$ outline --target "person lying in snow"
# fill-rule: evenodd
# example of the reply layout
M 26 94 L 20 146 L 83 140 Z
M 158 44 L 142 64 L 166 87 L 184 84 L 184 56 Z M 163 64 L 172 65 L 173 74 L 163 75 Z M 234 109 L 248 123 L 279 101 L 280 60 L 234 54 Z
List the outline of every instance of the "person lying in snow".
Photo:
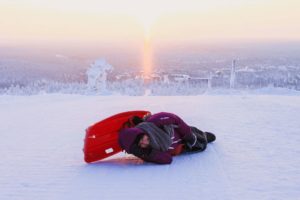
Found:
M 173 156 L 186 152 L 200 152 L 206 150 L 207 143 L 212 142 L 216 139 L 215 135 L 209 132 L 204 132 L 195 127 L 189 126 L 179 117 L 174 114 L 165 112 L 162 112 L 147 116 L 143 119 L 135 116 L 129 120 L 129 128 L 123 128 L 119 133 L 119 143 L 122 149 L 128 153 L 136 156 L 147 162 L 152 162 L 160 164 L 170 164 Z

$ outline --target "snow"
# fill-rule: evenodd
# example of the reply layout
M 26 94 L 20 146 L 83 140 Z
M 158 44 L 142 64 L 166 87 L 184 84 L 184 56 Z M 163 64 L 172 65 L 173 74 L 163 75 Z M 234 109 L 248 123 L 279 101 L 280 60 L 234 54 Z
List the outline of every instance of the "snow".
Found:
M 90 96 L 78 95 L 47 94 L 28 96 L 0 96 L 0 132 L 1 136 L 0 145 L 0 200 L 20 199 L 24 200 L 41 199 L 181 199 L 240 199 L 247 200 L 284 199 L 295 200 L 300 198 L 300 161 L 299 157 L 300 129 L 300 95 L 251 95 L 247 94 L 225 95 L 175 96 L 142 96 L 138 97 L 122 96 Z M 135 157 L 121 153 L 114 156 L 104 161 L 91 164 L 84 163 L 82 149 L 83 145 L 84 131 L 89 125 L 106 117 L 119 112 L 137 109 L 145 109 L 153 112 L 166 111 L 177 113 L 188 123 L 201 129 L 216 133 L 217 139 L 215 143 L 209 145 L 205 152 L 174 157 L 172 165 L 157 165 L 143 162 Z
M 107 92 L 106 84 L 107 80 L 107 74 L 110 70 L 111 72 L 113 68 L 109 63 L 107 63 L 105 59 L 97 59 L 90 67 L 86 72 L 88 79 L 87 85 L 90 91 L 94 91 L 97 95 L 99 92 L 102 93 L 102 94 Z

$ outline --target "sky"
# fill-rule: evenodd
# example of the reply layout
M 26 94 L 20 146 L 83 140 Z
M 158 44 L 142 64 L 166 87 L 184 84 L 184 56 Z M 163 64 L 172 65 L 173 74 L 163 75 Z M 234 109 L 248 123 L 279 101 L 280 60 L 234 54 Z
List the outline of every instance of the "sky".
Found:
M 122 54 L 132 50 L 140 62 L 145 75 L 149 75 L 155 65 L 154 52 L 164 48 L 175 49 L 183 45 L 187 46 L 192 45 L 200 46 L 204 43 L 213 44 L 225 43 L 229 46 L 234 42 L 287 42 L 300 41 L 300 0 L 294 0 L 163 0 L 69 0 L 0 0 L 0 45 L 19 45 L 45 47 L 52 46 L 56 48 L 83 49 L 84 52 L 91 52 L 90 44 L 97 47 L 111 48 L 113 54 L 120 46 Z M 102 52 L 109 52 L 105 48 Z M 115 56 L 116 60 L 120 56 Z M 97 51 L 96 53 L 103 54 Z
M 244 40 L 273 41 L 287 41 L 300 40 L 300 1 L 296 0 L 180 0 L 154 0 L 148 1 L 130 0 L 18 0 L 0 0 L 0 42 L 30 43 L 35 42 L 76 42 L 81 43 L 96 42 L 120 44 L 135 44 L 144 43 L 146 38 L 157 44 L 190 43 L 217 41 Z

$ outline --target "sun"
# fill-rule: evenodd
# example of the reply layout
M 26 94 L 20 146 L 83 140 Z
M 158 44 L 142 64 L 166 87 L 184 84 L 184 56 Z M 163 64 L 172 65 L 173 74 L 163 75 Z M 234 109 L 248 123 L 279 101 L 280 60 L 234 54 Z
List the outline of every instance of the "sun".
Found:
M 151 31 L 153 27 L 153 26 L 158 19 L 160 15 L 158 12 L 153 12 L 145 11 L 143 12 L 139 12 L 135 14 L 135 17 L 140 25 L 143 27 L 144 35 L 145 37 L 149 37 L 151 35 Z

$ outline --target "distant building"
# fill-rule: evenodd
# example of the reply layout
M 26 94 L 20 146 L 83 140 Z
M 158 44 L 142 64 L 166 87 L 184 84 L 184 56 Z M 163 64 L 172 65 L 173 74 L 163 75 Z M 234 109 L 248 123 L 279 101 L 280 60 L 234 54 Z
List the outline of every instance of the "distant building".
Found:
M 200 87 L 209 87 L 210 79 L 208 78 L 192 77 L 191 76 L 188 80 L 188 83 L 191 84 L 196 85 Z
M 235 73 L 236 69 L 236 60 L 233 60 L 232 63 L 231 71 L 230 78 L 230 88 L 234 88 L 235 87 L 236 71 Z
M 169 76 L 169 80 L 175 82 L 187 82 L 189 80 L 190 76 L 185 74 L 170 74 Z

